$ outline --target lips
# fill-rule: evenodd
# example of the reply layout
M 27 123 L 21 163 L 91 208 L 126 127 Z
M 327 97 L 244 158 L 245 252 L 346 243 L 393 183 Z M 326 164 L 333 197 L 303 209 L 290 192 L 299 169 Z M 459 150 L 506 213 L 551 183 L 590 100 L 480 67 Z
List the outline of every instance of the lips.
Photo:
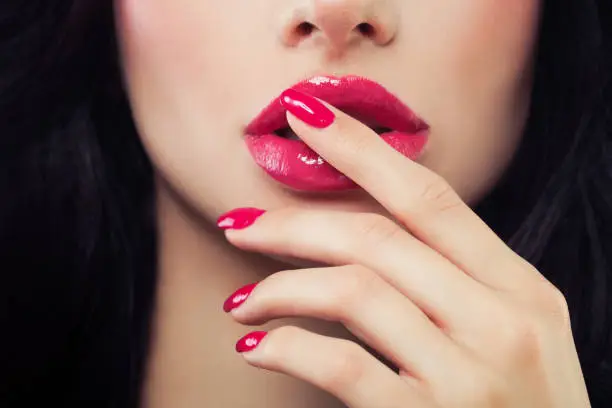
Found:
M 363 77 L 351 76 L 341 77 L 317 76 L 292 86 L 292 89 L 309 94 L 325 101 L 372 128 L 385 142 L 408 158 L 415 160 L 419 157 L 427 141 L 428 125 L 396 97 L 379 84 Z M 256 163 L 272 178 L 294 190 L 317 192 L 348 190 L 358 188 L 355 183 L 324 160 L 304 143 L 295 136 L 288 126 L 285 109 L 281 104 L 280 97 L 276 97 L 245 129 L 247 146 Z

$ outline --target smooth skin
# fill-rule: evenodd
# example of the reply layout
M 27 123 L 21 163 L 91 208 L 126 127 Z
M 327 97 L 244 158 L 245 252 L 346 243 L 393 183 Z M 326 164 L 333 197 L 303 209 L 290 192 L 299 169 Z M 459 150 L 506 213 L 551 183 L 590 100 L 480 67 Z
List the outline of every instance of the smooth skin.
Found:
M 259 283 L 246 301 L 230 313 L 240 323 L 251 325 L 289 316 L 304 316 L 340 322 L 359 338 L 401 369 L 398 375 L 354 342 L 322 336 L 289 325 L 271 331 L 254 350 L 242 354 L 249 364 L 297 377 L 330 392 L 352 408 L 421 407 L 468 408 L 491 407 L 576 408 L 590 406 L 572 335 L 568 309 L 562 294 L 534 268 L 503 243 L 440 176 L 398 154 L 365 125 L 329 106 L 337 120 L 327 129 L 314 129 L 288 112 L 290 127 L 315 151 L 358 183 L 395 217 L 398 224 L 381 215 L 287 208 L 264 213 L 250 228 L 226 231 L 227 240 L 241 249 L 324 262 L 332 267 L 279 271 Z
M 124 82 L 138 134 L 155 170 L 158 281 L 143 398 L 146 408 L 315 408 L 348 406 L 443 406 L 583 407 L 588 405 L 563 297 L 532 267 L 506 247 L 469 209 L 487 195 L 506 171 L 520 145 L 530 106 L 533 67 L 542 0 L 114 0 Z M 255 164 L 244 142 L 244 127 L 282 90 L 312 75 L 359 75 L 377 81 L 409 106 L 431 126 L 428 144 L 417 165 L 396 153 L 357 122 L 338 113 L 334 125 L 320 132 L 289 118 L 296 133 L 335 166 L 365 187 L 350 194 L 298 194 L 276 183 Z M 269 211 L 247 230 L 227 232 L 229 240 L 213 224 L 220 215 L 236 207 L 258 207 Z M 258 349 L 243 356 L 263 370 L 248 365 L 231 347 L 250 323 L 269 333 Z M 240 286 L 262 280 L 248 300 L 229 317 L 220 309 L 226 297 Z M 367 344 L 403 370 L 401 377 L 364 351 Z M 373 29 L 367 36 L 355 28 L 364 23 Z M 300 28 L 310 23 L 311 32 Z

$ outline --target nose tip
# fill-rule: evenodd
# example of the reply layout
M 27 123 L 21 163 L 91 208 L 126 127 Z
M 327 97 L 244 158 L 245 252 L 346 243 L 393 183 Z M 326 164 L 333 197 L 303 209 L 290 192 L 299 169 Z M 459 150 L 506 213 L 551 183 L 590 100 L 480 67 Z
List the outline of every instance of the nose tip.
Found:
M 384 0 L 311 0 L 307 8 L 302 10 L 302 17 L 296 17 L 287 25 L 283 36 L 286 44 L 295 46 L 308 39 L 319 37 L 328 46 L 337 51 L 342 51 L 354 44 L 364 41 L 370 41 L 376 45 L 382 46 L 388 44 L 395 37 L 397 24 L 394 20 L 394 14 L 389 5 L 390 1 Z

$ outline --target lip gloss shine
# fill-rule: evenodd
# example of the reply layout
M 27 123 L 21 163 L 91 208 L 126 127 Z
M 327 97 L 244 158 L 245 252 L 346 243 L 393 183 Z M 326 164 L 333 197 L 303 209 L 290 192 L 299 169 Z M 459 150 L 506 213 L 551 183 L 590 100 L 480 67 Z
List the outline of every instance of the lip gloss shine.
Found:
M 375 123 L 388 130 L 380 134 L 381 138 L 396 150 L 408 158 L 414 160 L 418 159 L 428 139 L 428 125 L 396 97 L 379 84 L 366 78 L 354 76 L 338 77 L 318 76 L 296 84 L 276 98 L 247 126 L 245 142 L 255 162 L 273 179 L 294 190 L 313 192 L 324 192 L 350 190 L 360 188 L 352 180 L 329 164 L 302 141 L 284 138 L 274 133 L 288 126 L 285 113 L 292 98 L 305 94 L 316 97 L 367 123 Z M 324 127 L 333 121 L 333 117 L 318 117 L 319 127 Z

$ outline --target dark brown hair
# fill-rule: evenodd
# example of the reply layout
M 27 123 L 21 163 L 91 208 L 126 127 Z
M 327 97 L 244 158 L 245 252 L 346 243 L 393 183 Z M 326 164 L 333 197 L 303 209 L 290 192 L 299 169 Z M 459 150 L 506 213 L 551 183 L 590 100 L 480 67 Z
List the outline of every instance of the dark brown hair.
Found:
M 137 407 L 145 369 L 156 282 L 152 168 L 136 134 L 121 80 L 111 0 L 6 0 L 0 3 L 0 302 L 0 406 L 33 406 L 38 400 L 63 406 L 102 407 Z M 476 210 L 517 252 L 538 267 L 565 295 L 570 306 L 574 333 L 593 406 L 604 406 L 612 400 L 612 163 L 610 67 L 612 21 L 606 0 L 545 0 L 536 59 L 532 109 L 520 151 L 503 180 Z

